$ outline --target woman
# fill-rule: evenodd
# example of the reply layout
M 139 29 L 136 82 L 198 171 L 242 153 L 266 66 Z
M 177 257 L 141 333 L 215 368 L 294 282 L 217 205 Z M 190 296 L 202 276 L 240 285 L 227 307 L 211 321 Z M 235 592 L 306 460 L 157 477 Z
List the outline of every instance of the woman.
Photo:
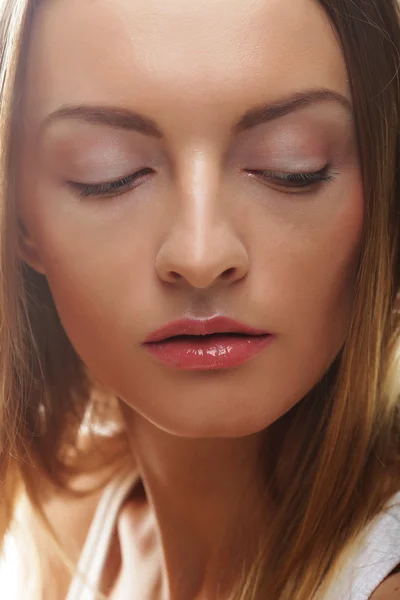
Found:
M 36 597 L 58 599 L 224 600 L 399 599 L 400 534 L 398 316 L 395 303 L 399 286 L 399 22 L 396 0 L 205 0 L 201 2 L 150 0 L 3 0 L 1 16 L 1 311 L 1 407 L 2 539 L 15 522 L 30 530 L 39 565 L 28 572 L 40 576 Z M 22 576 L 20 598 L 34 598 L 26 575 Z

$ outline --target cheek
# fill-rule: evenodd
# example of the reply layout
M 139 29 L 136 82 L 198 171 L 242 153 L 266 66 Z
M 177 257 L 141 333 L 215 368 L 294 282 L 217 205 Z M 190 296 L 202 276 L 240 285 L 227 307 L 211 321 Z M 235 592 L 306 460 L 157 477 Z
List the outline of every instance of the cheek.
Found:
M 59 237 L 54 241 L 47 238 L 43 252 L 46 274 L 60 317 L 69 336 L 77 349 L 85 359 L 97 352 L 98 344 L 106 340 L 113 345 L 113 351 L 117 352 L 121 342 L 120 335 L 122 331 L 125 341 L 131 336 L 133 340 L 141 335 L 140 330 L 141 319 L 146 317 L 148 310 L 148 288 L 154 281 L 154 273 L 149 267 L 151 263 L 151 252 L 144 242 L 142 233 L 135 227 L 127 227 L 122 224 L 116 228 L 118 233 L 114 235 L 112 230 L 91 232 L 87 231 L 84 236 L 74 235 L 59 230 Z
M 280 271 L 278 254 L 273 264 L 271 275 L 271 285 L 269 289 L 264 288 L 265 294 L 271 297 L 271 304 L 279 307 L 282 325 L 290 334 L 293 352 L 297 354 L 296 360 L 301 363 L 301 356 L 323 356 L 327 368 L 342 345 L 347 334 L 352 312 L 360 254 L 364 219 L 364 205 L 361 181 L 357 180 L 346 191 L 340 204 L 327 215 L 322 214 L 314 219 L 310 219 L 305 227 L 296 227 L 297 234 L 287 238 L 292 240 L 286 248 L 286 268 Z
M 88 201 L 80 202 L 72 197 L 71 193 L 58 188 L 38 184 L 35 198 L 24 193 L 25 203 L 21 210 L 38 250 L 61 321 L 74 347 L 88 366 L 99 357 L 99 347 L 106 355 L 111 351 L 117 360 L 120 353 L 126 352 L 126 346 L 142 336 L 141 328 L 142 318 L 146 319 L 149 309 L 147 290 L 151 282 L 154 287 L 155 272 L 149 267 L 154 261 L 154 251 L 146 233 L 151 223 L 154 235 L 158 235 L 155 219 L 149 218 L 145 202 L 133 210 L 128 204 L 107 202 L 107 206 Z

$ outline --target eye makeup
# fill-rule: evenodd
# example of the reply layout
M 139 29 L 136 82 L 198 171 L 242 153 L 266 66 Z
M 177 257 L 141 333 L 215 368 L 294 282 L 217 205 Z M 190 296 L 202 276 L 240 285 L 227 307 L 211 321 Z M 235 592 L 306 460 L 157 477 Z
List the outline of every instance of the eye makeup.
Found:
M 333 180 L 335 175 L 331 171 L 330 165 L 326 165 L 324 168 L 318 171 L 306 172 L 283 172 L 259 170 L 247 170 L 248 173 L 253 175 L 272 187 L 279 189 L 288 193 L 299 193 L 309 191 L 318 187 L 322 184 Z
M 272 189 L 287 193 L 311 193 L 332 181 L 337 174 L 337 168 L 354 153 L 355 143 L 348 117 L 324 105 L 318 113 L 305 109 L 235 135 L 228 157 L 228 163 L 235 171 L 240 170 Z M 146 181 L 168 161 L 167 154 L 159 140 L 153 140 L 136 133 L 79 123 L 67 128 L 64 123 L 50 130 L 47 144 L 48 164 L 62 182 L 80 198 L 108 198 L 120 196 L 134 189 Z
M 153 172 L 153 169 L 149 168 L 145 168 L 141 170 L 117 180 L 95 184 L 88 184 L 69 181 L 67 183 L 73 190 L 77 192 L 80 198 L 97 197 L 115 197 L 127 192 L 135 188 L 142 183 L 147 175 Z

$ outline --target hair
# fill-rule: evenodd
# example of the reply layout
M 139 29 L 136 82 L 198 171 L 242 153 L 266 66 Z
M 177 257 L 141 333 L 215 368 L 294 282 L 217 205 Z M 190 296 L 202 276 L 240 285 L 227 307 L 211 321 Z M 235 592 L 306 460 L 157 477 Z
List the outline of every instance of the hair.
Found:
M 396 304 L 400 280 L 399 226 L 400 218 L 399 110 L 400 104 L 400 24 L 397 0 L 318 0 L 331 21 L 343 50 L 351 85 L 363 179 L 365 220 L 352 320 L 343 348 L 319 384 L 288 413 L 267 429 L 261 462 L 265 489 L 274 500 L 277 512 L 273 524 L 268 523 L 256 559 L 244 567 L 237 597 L 241 599 L 308 600 L 327 585 L 363 530 L 400 488 L 399 349 L 399 312 Z M 43 520 L 43 528 L 52 529 L 43 512 L 44 498 L 36 481 L 46 481 L 52 493 L 75 494 L 73 480 L 77 474 L 109 467 L 107 478 L 129 453 L 123 428 L 108 436 L 93 435 L 82 440 L 82 424 L 90 411 L 92 421 L 113 420 L 117 404 L 96 392 L 96 387 L 63 330 L 45 277 L 33 271 L 18 258 L 18 241 L 21 228 L 16 210 L 16 150 L 23 93 L 23 78 L 30 33 L 38 0 L 4 0 L 0 7 L 0 276 L 0 542 L 11 526 L 19 499 L 24 497 Z

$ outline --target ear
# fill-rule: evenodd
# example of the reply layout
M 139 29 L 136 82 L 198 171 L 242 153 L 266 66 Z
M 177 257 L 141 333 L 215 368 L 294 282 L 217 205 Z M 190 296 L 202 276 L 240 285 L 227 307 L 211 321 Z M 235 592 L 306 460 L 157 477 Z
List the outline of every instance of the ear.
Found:
M 27 228 L 20 218 L 18 220 L 18 254 L 20 259 L 37 272 L 45 275 L 45 270 L 40 258 L 40 253 Z

